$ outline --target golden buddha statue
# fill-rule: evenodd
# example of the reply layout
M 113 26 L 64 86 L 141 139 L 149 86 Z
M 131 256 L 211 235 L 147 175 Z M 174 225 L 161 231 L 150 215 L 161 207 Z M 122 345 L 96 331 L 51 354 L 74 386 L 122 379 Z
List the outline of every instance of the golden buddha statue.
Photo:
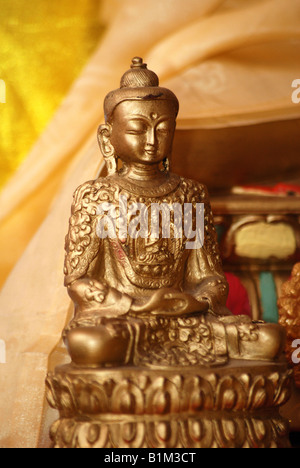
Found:
M 46 383 L 48 404 L 59 411 L 61 417 L 51 426 L 50 435 L 56 448 L 93 448 L 272 447 L 288 447 L 288 422 L 279 415 L 279 408 L 290 396 L 291 374 L 282 355 L 284 347 L 284 330 L 279 325 L 253 321 L 247 316 L 234 317 L 225 306 L 228 290 L 222 267 L 207 189 L 199 183 L 170 173 L 171 150 L 179 104 L 172 91 L 160 87 L 156 74 L 148 70 L 142 59 L 136 57 L 122 78 L 120 88 L 108 94 L 104 103 L 106 123 L 99 128 L 98 138 L 108 171 L 107 177 L 85 183 L 75 191 L 69 231 L 66 241 L 65 281 L 70 296 L 75 305 L 75 315 L 63 334 L 72 362 L 49 373 Z
M 108 176 L 83 184 L 75 193 L 69 232 L 66 243 L 65 283 L 75 306 L 75 317 L 65 331 L 64 339 L 74 364 L 85 366 L 115 366 L 132 364 L 138 366 L 214 365 L 227 363 L 228 359 L 273 360 L 280 356 L 284 347 L 284 330 L 278 325 L 253 322 L 248 317 L 233 317 L 225 307 L 228 288 L 222 269 L 207 189 L 199 183 L 170 173 L 171 152 L 179 105 L 176 96 L 169 90 L 160 87 L 157 75 L 149 70 L 140 58 L 135 57 L 130 68 L 123 76 L 120 88 L 108 94 L 104 104 L 106 123 L 100 126 L 98 133 L 99 144 L 107 165 Z M 203 206 L 203 243 L 197 236 L 200 229 L 196 214 L 198 206 Z M 157 230 L 150 229 L 150 209 L 156 208 Z M 180 217 L 179 207 L 193 207 L 189 216 Z

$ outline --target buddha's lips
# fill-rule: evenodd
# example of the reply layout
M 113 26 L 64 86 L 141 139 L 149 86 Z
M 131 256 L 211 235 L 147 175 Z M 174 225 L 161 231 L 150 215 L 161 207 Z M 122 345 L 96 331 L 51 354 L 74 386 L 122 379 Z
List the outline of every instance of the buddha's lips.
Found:
M 145 150 L 145 153 L 150 156 L 155 156 L 157 154 L 157 150 L 153 149 L 154 150 Z

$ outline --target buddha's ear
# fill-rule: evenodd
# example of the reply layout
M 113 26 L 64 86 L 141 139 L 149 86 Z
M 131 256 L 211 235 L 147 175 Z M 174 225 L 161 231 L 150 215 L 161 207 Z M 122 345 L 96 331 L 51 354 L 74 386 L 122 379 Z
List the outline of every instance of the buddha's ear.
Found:
M 115 157 L 115 153 L 113 145 L 111 143 L 111 135 L 112 129 L 111 125 L 109 123 L 101 125 L 98 129 L 98 140 L 100 148 L 106 163 L 109 176 L 117 171 L 117 162 Z
M 105 158 L 110 157 L 115 154 L 114 153 L 114 149 L 111 143 L 111 138 L 110 140 L 112 129 L 112 128 L 110 124 L 102 124 L 98 129 L 98 140 L 101 151 L 104 157 Z

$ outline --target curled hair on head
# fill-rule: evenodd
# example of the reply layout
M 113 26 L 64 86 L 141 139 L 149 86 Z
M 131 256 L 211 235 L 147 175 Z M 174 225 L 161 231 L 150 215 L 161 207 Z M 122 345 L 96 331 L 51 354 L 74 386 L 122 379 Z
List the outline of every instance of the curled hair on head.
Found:
M 173 103 L 175 115 L 177 116 L 179 108 L 178 100 L 174 93 L 166 88 L 159 87 L 159 78 L 153 71 L 149 70 L 141 57 L 136 57 L 132 59 L 132 63 L 130 69 L 125 72 L 121 79 L 120 88 L 110 92 L 106 97 L 104 101 L 104 110 L 106 122 L 111 122 L 114 109 L 122 102 L 128 100 L 166 100 Z
M 131 68 L 122 76 L 120 84 L 120 88 L 124 88 L 128 87 L 132 88 L 141 87 L 159 87 L 159 80 L 157 75 L 152 71 L 147 69 L 147 65 L 143 63 L 143 59 L 135 56 L 132 60 Z

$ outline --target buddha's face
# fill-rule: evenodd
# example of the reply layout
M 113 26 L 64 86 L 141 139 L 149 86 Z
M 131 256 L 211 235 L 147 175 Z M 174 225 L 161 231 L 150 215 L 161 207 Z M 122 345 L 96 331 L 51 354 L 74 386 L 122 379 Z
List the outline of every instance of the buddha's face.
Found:
M 171 152 L 176 122 L 176 116 L 173 104 L 169 101 L 163 100 L 152 100 L 150 101 L 125 101 L 119 104 L 116 108 L 113 115 L 112 124 L 111 142 L 115 151 L 115 156 L 119 157 L 123 162 L 131 164 L 138 163 L 147 165 L 158 164 L 166 158 L 170 156 Z

